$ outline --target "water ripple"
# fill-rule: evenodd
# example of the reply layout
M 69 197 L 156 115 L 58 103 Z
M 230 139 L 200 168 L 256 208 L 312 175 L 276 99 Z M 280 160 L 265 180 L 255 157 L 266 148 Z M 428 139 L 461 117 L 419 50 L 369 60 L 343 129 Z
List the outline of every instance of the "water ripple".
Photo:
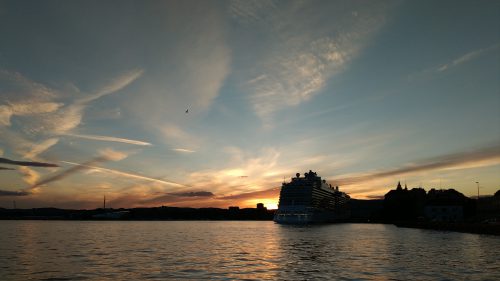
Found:
M 3 221 L 0 230 L 0 280 L 159 280 L 174 279 L 209 280 L 408 280 L 500 280 L 500 264 L 498 260 L 499 237 L 470 234 L 399 228 L 389 225 L 357 224 L 345 224 L 295 227 L 278 225 L 271 222 L 92 222 L 62 221 Z

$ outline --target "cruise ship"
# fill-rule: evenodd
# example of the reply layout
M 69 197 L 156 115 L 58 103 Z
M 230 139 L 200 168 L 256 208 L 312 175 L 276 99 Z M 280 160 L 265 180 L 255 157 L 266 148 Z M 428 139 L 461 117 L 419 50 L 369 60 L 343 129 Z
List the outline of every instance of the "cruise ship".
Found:
M 284 182 L 281 189 L 278 209 L 275 214 L 274 221 L 278 223 L 300 224 L 315 223 L 338 222 L 348 219 L 350 215 L 349 204 L 350 197 L 346 193 L 339 191 L 339 186 L 333 187 L 315 173 L 311 171 L 305 173 L 303 178 L 298 172 L 288 183 Z

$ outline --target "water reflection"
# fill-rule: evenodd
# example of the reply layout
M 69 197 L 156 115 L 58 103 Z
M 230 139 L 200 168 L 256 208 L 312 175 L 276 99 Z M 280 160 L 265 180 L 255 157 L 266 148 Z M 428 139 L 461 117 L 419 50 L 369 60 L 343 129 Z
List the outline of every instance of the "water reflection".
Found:
M 437 279 L 500 280 L 500 266 L 497 260 L 497 251 L 500 247 L 499 237 L 398 228 L 390 225 L 348 224 L 308 226 L 295 226 L 278 225 L 271 222 L 113 222 L 3 221 L 0 230 L 0 280 L 52 279 L 56 278 L 102 280 L 186 279 L 231 280 L 253 279 L 258 280 L 297 280 L 316 279 L 339 280 L 385 280 L 389 279 L 406 280 L 410 275 L 412 279 Z
M 441 232 L 413 229 L 402 229 L 389 225 L 351 224 L 341 224 L 337 225 L 307 226 L 303 227 L 281 226 L 278 232 L 281 238 L 279 242 L 286 261 L 282 275 L 283 279 L 292 280 L 311 279 L 320 277 L 351 280 L 355 279 L 384 280 L 389 279 L 406 280 L 410 277 L 417 280 L 440 279 L 498 279 L 499 275 L 500 265 L 495 257 L 495 253 L 491 249 L 500 245 L 499 237 L 483 236 L 470 234 Z M 490 243 L 490 248 L 482 249 L 478 243 Z M 477 264 L 488 265 L 488 269 L 478 270 Z

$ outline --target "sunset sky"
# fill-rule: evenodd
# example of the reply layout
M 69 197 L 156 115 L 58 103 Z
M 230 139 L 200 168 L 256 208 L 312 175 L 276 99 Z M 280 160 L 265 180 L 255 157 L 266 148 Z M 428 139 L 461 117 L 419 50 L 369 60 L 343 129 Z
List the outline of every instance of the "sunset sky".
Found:
M 258 1 L 0 1 L 0 207 L 11 208 L 14 199 L 19 207 L 101 208 L 104 193 L 109 207 L 166 206 L 216 207 L 249 207 L 261 202 L 275 209 L 282 181 L 311 169 L 355 198 L 378 198 L 400 182 L 410 187 L 453 188 L 469 196 L 477 196 L 477 181 L 482 195 L 493 194 L 500 186 L 500 1 Z

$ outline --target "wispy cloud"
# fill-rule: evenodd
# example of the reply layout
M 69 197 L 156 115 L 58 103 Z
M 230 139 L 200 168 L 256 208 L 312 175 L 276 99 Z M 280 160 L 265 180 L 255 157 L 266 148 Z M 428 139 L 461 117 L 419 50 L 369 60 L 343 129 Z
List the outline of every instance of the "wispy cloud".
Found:
M 451 62 L 444 64 L 443 64 L 436 68 L 437 71 L 440 72 L 446 71 L 450 69 L 458 66 L 462 64 L 477 58 L 484 54 L 497 49 L 500 48 L 500 44 L 497 43 L 497 44 L 484 48 L 472 51 L 452 60 Z
M 7 103 L 7 105 L 0 105 L 0 125 L 7 126 L 11 126 L 11 116 L 27 116 L 53 112 L 59 109 L 63 105 L 62 103 L 48 102 L 37 102 L 32 100 L 28 100 L 23 102 Z
M 96 91 L 74 101 L 71 101 L 66 105 L 56 100 L 59 96 L 57 91 L 51 89 L 39 83 L 32 81 L 18 73 L 0 70 L 0 80 L 6 80 L 11 88 L 1 89 L 8 94 L 0 106 L 0 130 L 5 139 L 3 141 L 26 159 L 37 160 L 37 156 L 57 144 L 59 135 L 71 135 L 73 130 L 80 125 L 86 108 L 89 103 L 102 97 L 120 91 L 139 78 L 144 72 L 141 68 L 125 73 L 113 79 Z M 75 134 L 74 137 L 134 144 L 139 145 L 151 145 L 146 142 L 113 137 Z M 18 121 L 16 130 L 10 128 L 12 118 L 17 116 L 22 117 L 29 116 Z M 31 140 L 35 138 L 42 139 L 40 142 L 36 143 Z M 50 138 L 42 140 L 48 136 Z
M 50 114 L 45 115 L 36 122 L 32 131 L 39 132 L 49 132 L 55 135 L 63 135 L 68 133 L 77 127 L 81 123 L 86 106 L 91 102 L 107 95 L 112 94 L 121 90 L 140 77 L 145 72 L 141 69 L 131 71 L 121 75 L 111 81 L 95 93 L 86 96 Z
M 161 130 L 165 137 L 179 141 L 188 141 L 192 139 L 192 136 L 191 136 L 180 127 L 176 125 L 172 124 L 165 124 L 161 129 Z
M 59 139 L 57 138 L 50 138 L 48 139 L 43 141 L 39 143 L 33 143 L 30 150 L 26 152 L 23 156 L 23 157 L 29 159 L 37 159 L 37 156 L 51 147 L 58 143 Z
M 165 142 L 166 143 L 171 146 L 178 147 L 171 149 L 178 152 L 195 152 L 194 148 L 199 147 L 201 142 L 200 138 L 193 135 L 185 130 L 181 127 L 171 123 L 169 124 L 165 124 L 160 127 L 159 130 Z
M 229 12 L 232 17 L 238 21 L 243 24 L 253 24 L 257 23 L 266 22 L 278 8 L 275 1 L 267 1 L 245 0 L 230 0 Z
M 228 46 L 226 37 L 229 28 L 219 4 L 209 1 L 201 1 L 194 10 L 191 5 L 178 2 L 166 2 L 166 10 L 175 11 L 165 24 L 169 26 L 178 26 L 186 32 L 175 31 L 168 39 L 168 43 L 162 48 L 169 52 L 162 51 L 160 56 L 153 59 L 163 61 L 156 72 L 148 72 L 147 83 L 143 83 L 139 95 L 130 96 L 126 103 L 122 106 L 144 124 L 144 128 L 152 133 L 164 138 L 166 144 L 172 148 L 185 148 L 196 151 L 200 142 L 199 138 L 192 138 L 187 142 L 181 143 L 180 138 L 173 138 L 169 134 L 168 130 L 175 126 L 190 134 L 194 132 L 185 129 L 188 125 L 200 120 L 196 119 L 209 110 L 218 96 L 226 78 L 231 72 L 232 51 Z M 185 113 L 185 109 L 189 109 L 189 114 Z M 191 15 L 186 18 L 183 14 Z
M 13 72 L 2 69 L 0 69 L 0 81 L 2 85 L 0 89 L 3 104 L 0 104 L 0 126 L 11 126 L 11 118 L 15 116 L 30 116 L 51 113 L 56 111 L 62 107 L 63 103 L 53 101 L 58 95 L 57 91 L 27 78 L 17 72 Z
M 35 143 L 31 141 L 10 129 L 5 127 L 0 126 L 0 134 L 1 136 L 0 141 L 3 145 L 16 154 L 23 156 L 30 152 L 35 144 Z M 37 159 L 29 159 L 35 161 Z
M 93 135 L 87 135 L 79 134 L 67 133 L 63 135 L 66 136 L 80 138 L 85 139 L 102 141 L 117 142 L 131 144 L 143 146 L 148 146 L 152 145 L 151 143 L 142 141 L 129 139 L 114 137 L 107 136 Z
M 31 186 L 35 184 L 40 178 L 40 174 L 34 170 L 30 168 L 25 166 L 21 166 L 19 169 L 19 171 L 23 176 L 23 180 L 28 184 Z
M 128 157 L 129 156 L 128 153 L 123 152 L 121 151 L 117 151 L 113 149 L 109 148 L 107 148 L 99 150 L 99 154 L 106 158 L 107 159 L 113 161 L 120 161 Z
M 4 69 L 0 69 L 0 82 L 1 80 L 3 85 L 8 84 L 10 85 L 9 92 L 13 94 L 11 97 L 9 94 L 9 98 L 16 100 L 15 96 L 16 96 L 20 93 L 29 93 L 30 98 L 41 101 L 43 101 L 57 96 L 56 91 L 42 84 L 27 78 L 18 72 L 8 71 Z
M 231 16 L 244 25 L 250 25 L 273 38 L 280 38 L 270 43 L 268 54 L 259 59 L 250 73 L 254 73 L 244 86 L 250 95 L 249 99 L 255 112 L 263 121 L 265 127 L 272 127 L 272 117 L 273 113 L 284 108 L 296 106 L 310 99 L 322 91 L 329 79 L 345 68 L 352 59 L 356 57 L 372 36 L 383 25 L 385 13 L 377 9 L 357 10 L 355 16 L 350 11 L 350 3 L 336 4 L 344 7 L 333 14 L 329 11 L 327 15 L 320 5 L 315 7 L 308 2 L 300 1 L 275 2 L 247 1 L 232 1 L 230 9 Z M 316 25 L 316 21 L 327 21 L 336 18 L 336 23 Z
M 238 149 L 233 148 L 229 150 L 231 160 L 227 162 L 226 168 L 217 169 L 211 169 L 193 172 L 189 174 L 190 187 L 201 189 L 210 189 L 221 197 L 225 194 L 231 194 L 244 192 L 261 190 L 267 188 L 271 184 L 278 182 L 283 172 L 277 167 L 278 159 L 280 155 L 279 151 L 273 148 L 269 148 L 263 149 L 257 153 L 245 154 L 240 151 L 241 155 L 235 157 L 231 154 Z
M 228 204 L 234 206 L 251 207 L 255 207 L 255 203 L 262 203 L 266 206 L 270 208 L 277 208 L 278 202 L 279 201 L 280 187 L 276 187 L 257 191 L 250 192 L 246 192 L 218 197 L 215 199 L 220 202 L 219 204 L 223 206 Z
M 0 142 L 6 145 L 13 152 L 25 158 L 35 161 L 43 161 L 37 156 L 44 152 L 44 149 L 47 149 L 56 143 L 52 138 L 44 141 L 38 142 L 32 141 L 28 135 L 16 132 L 6 127 L 0 126 L 0 134 L 3 138 L 0 138 Z
M 265 74 L 261 75 L 259 80 L 248 83 L 254 93 L 250 99 L 258 116 L 264 119 L 268 118 L 274 112 L 284 107 L 295 106 L 309 99 L 323 88 L 328 78 L 341 68 L 349 55 L 346 50 L 342 50 L 338 43 L 329 38 L 323 38 L 309 44 L 310 46 L 300 50 L 290 50 L 275 61 L 271 61 L 264 69 Z

